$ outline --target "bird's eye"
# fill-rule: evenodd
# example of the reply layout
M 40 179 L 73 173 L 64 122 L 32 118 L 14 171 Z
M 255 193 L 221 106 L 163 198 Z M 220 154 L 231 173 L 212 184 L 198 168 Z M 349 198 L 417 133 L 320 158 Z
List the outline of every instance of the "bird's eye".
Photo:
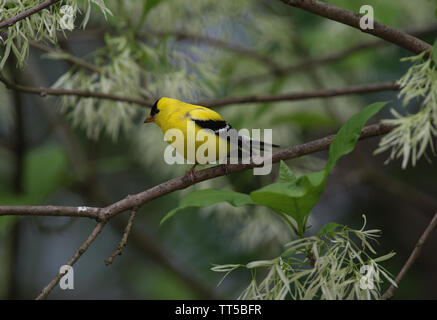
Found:
M 158 105 L 158 101 L 160 100 L 156 101 L 152 107 L 150 115 L 152 116 L 156 115 L 160 111 L 157 106 Z
M 150 114 L 153 116 L 157 114 L 157 112 L 158 114 L 160 110 L 156 108 L 157 109 L 152 109 Z

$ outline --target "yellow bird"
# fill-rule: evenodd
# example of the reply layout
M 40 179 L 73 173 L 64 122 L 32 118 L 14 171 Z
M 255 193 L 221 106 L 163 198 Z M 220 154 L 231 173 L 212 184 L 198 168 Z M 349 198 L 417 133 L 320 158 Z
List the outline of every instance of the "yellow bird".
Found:
M 161 129 L 164 135 L 174 129 L 179 129 L 183 136 L 183 139 L 179 139 L 175 136 L 169 143 L 178 151 L 176 152 L 195 165 L 186 173 L 192 178 L 194 177 L 194 169 L 197 164 L 206 164 L 198 161 L 198 154 L 199 148 L 203 148 L 205 152 L 204 156 L 207 158 L 209 163 L 219 160 L 222 155 L 229 157 L 231 147 L 228 139 L 224 144 L 223 134 L 229 133 L 232 130 L 236 131 L 216 112 L 208 108 L 183 102 L 175 99 L 163 97 L 155 102 L 152 108 L 149 116 L 145 119 L 144 123 L 155 122 Z M 246 148 L 252 146 L 252 142 L 257 141 L 254 145 L 258 145 L 259 150 L 264 150 L 264 147 L 279 147 L 278 145 L 270 144 L 254 140 L 246 136 L 238 135 L 237 138 L 238 158 L 244 153 L 252 154 L 252 150 Z M 191 133 L 194 139 L 194 150 L 188 150 L 189 139 Z M 216 151 L 208 155 L 208 150 Z M 192 132 L 189 131 L 192 127 Z

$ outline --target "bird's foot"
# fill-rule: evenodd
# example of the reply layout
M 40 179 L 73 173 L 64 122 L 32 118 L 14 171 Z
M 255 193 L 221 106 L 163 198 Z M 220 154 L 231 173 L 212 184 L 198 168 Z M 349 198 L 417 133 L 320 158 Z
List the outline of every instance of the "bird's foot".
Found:
M 194 183 L 195 177 L 195 170 L 194 170 L 197 165 L 196 163 L 195 165 L 194 165 L 187 171 L 186 172 L 185 176 L 188 178 L 191 183 Z

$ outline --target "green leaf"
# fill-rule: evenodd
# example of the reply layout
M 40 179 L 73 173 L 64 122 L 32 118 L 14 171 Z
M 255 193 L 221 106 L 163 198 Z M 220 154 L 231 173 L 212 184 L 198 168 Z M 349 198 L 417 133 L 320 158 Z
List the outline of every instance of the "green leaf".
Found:
M 367 121 L 373 116 L 381 110 L 388 102 L 378 102 L 368 106 L 353 116 L 342 126 L 331 144 L 329 151 L 329 159 L 325 169 L 326 169 L 328 174 L 332 168 L 336 165 L 337 161 L 343 156 L 349 153 L 353 150 L 358 139 L 361 133 L 362 128 Z
M 296 176 L 294 174 L 289 168 L 284 161 L 281 160 L 280 163 L 279 178 L 279 182 L 293 182 L 295 179 L 296 181 Z
M 325 224 L 318 232 L 317 235 L 320 238 L 327 234 L 332 234 L 338 228 L 342 228 L 343 226 L 343 225 L 333 222 Z
M 433 46 L 432 53 L 432 58 L 435 64 L 436 62 L 437 64 L 437 39 L 436 39 Z
M 257 203 L 268 207 L 279 213 L 285 213 L 294 219 L 298 226 L 298 231 L 301 236 L 304 234 L 306 221 L 313 206 L 318 202 L 326 184 L 326 180 L 330 172 L 340 158 L 353 150 L 365 123 L 387 103 L 385 102 L 371 104 L 349 119 L 342 127 L 337 134 L 332 143 L 329 150 L 329 158 L 327 164 L 324 169 L 318 172 L 309 173 L 287 183 L 281 181 L 270 185 L 251 193 L 252 199 Z M 283 174 L 285 174 L 284 163 L 281 167 Z
M 253 204 L 253 202 L 249 195 L 232 191 L 233 190 L 219 190 L 207 189 L 205 190 L 201 190 L 195 191 L 183 198 L 179 206 L 168 213 L 161 221 L 161 225 L 168 219 L 174 215 L 179 211 L 185 208 L 192 207 L 205 207 L 213 205 L 218 203 L 225 202 L 230 204 L 235 207 L 243 206 L 244 205 Z
M 392 258 L 392 257 L 396 255 L 396 253 L 395 252 L 391 252 L 383 256 L 375 258 L 374 261 L 374 262 L 379 263 L 387 260 Z
M 296 222 L 298 226 L 298 231 L 300 235 L 303 235 L 304 231 L 305 222 L 309 213 L 312 208 L 319 200 L 325 184 L 325 176 L 324 171 L 321 171 L 301 176 L 293 182 L 289 183 L 274 183 L 251 193 L 252 199 L 258 204 L 266 206 L 279 213 L 284 213 L 293 218 Z

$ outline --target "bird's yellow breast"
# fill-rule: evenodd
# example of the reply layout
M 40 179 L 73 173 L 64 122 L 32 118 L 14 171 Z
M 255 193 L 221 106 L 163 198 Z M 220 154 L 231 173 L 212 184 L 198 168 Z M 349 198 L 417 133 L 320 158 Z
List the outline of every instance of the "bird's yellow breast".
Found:
M 210 119 L 217 120 L 222 120 L 219 114 L 207 108 L 186 103 L 173 99 L 165 98 L 161 98 L 159 102 L 159 112 L 155 118 L 155 122 L 161 129 L 167 142 L 172 145 L 181 156 L 194 163 L 212 163 L 221 158 L 226 157 L 229 147 L 227 143 L 213 132 L 202 128 L 197 125 L 190 119 L 193 115 L 198 119 L 204 117 L 206 121 Z

